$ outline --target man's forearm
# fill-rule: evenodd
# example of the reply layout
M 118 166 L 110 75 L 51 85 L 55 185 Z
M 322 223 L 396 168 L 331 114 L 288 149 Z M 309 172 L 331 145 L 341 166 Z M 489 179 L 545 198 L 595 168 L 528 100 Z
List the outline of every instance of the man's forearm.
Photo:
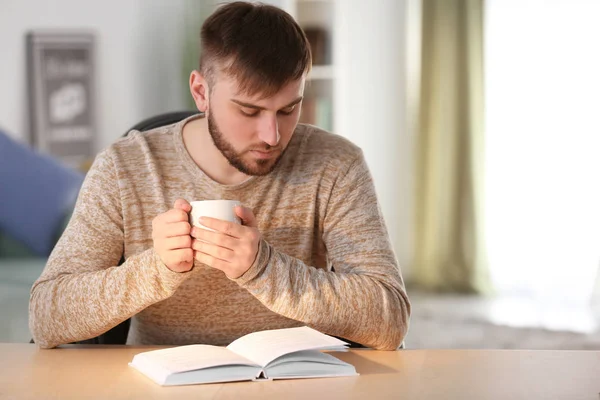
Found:
M 402 342 L 407 331 L 410 312 L 410 304 L 405 292 L 399 273 L 392 264 L 387 270 L 391 273 L 381 274 L 377 268 L 371 274 L 368 268 L 363 268 L 361 273 L 350 273 L 330 272 L 308 266 L 299 260 L 276 251 L 263 240 L 257 261 L 248 272 L 235 281 L 250 292 L 267 307 L 273 311 L 288 318 L 295 319 L 326 333 L 342 337 L 378 349 L 392 350 L 398 348 Z
M 35 342 L 41 347 L 50 348 L 58 345 L 91 338 L 103 333 L 152 304 L 171 296 L 179 285 L 185 279 L 185 275 L 170 271 L 162 264 L 152 249 L 128 259 L 122 266 L 89 272 L 62 274 L 55 276 L 42 276 L 32 287 L 30 304 L 29 323 Z M 65 261 L 51 258 L 49 262 L 56 263 Z

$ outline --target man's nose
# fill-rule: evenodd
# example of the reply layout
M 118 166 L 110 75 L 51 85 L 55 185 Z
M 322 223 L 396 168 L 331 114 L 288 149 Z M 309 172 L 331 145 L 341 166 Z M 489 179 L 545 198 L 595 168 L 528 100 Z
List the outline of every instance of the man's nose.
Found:
M 271 146 L 275 146 L 279 143 L 280 139 L 280 133 L 279 135 L 277 116 L 266 116 L 261 123 L 259 134 L 259 138 L 264 142 Z

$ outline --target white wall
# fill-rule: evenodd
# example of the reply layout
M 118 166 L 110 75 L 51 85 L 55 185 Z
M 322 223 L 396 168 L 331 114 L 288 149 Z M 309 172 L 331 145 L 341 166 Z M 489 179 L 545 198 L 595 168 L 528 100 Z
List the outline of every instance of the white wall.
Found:
M 98 150 L 107 146 L 133 124 L 146 117 L 164 111 L 177 110 L 185 107 L 186 86 L 182 74 L 181 64 L 185 23 L 190 18 L 184 14 L 185 0 L 107 0 L 94 2 L 77 0 L 0 0 L 0 126 L 15 138 L 24 141 L 29 137 L 28 128 L 25 35 L 28 30 L 41 28 L 82 29 L 95 31 L 97 40 L 96 102 L 98 137 L 95 145 Z
M 410 276 L 412 232 L 413 182 L 412 133 L 409 128 L 407 79 L 409 60 L 407 54 L 408 14 L 410 0 L 381 0 L 369 2 L 360 0 L 342 0 L 336 2 L 334 42 L 334 62 L 336 66 L 335 105 L 337 132 L 351 140 L 362 148 L 374 179 L 378 196 L 391 238 L 405 277 Z

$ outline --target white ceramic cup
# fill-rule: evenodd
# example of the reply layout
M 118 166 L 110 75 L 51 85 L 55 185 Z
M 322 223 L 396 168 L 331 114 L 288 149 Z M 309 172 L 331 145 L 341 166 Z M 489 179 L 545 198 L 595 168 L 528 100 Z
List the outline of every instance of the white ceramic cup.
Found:
M 235 213 L 234 208 L 242 204 L 238 201 L 234 200 L 205 200 L 203 201 L 194 201 L 190 202 L 192 209 L 190 213 L 190 223 L 194 226 L 211 231 L 215 231 L 203 225 L 199 221 L 200 217 L 208 217 L 233 222 L 240 224 L 241 222 Z

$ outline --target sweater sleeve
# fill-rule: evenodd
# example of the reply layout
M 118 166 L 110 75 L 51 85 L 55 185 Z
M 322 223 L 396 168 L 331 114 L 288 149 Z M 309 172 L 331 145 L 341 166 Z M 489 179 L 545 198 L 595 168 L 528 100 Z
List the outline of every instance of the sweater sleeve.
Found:
M 98 155 L 82 186 L 71 220 L 50 256 L 42 273 L 31 289 L 29 309 L 29 324 L 35 343 L 44 348 L 50 348 L 62 344 L 91 338 L 103 333 L 152 304 L 169 297 L 187 277 L 187 273 L 177 273 L 167 269 L 152 248 L 130 257 L 122 265 L 118 265 L 123 253 L 124 243 L 123 218 L 121 199 L 119 195 L 119 182 L 112 158 L 108 150 Z
M 373 181 L 365 161 L 361 154 L 343 175 L 338 178 L 331 193 L 324 222 L 324 240 L 327 250 L 327 256 L 335 271 L 328 271 L 310 266 L 277 250 L 263 240 L 260 245 L 257 261 L 246 273 L 236 280 L 239 285 L 245 288 L 268 308 L 286 317 L 300 321 L 318 330 L 378 349 L 394 350 L 400 346 L 407 332 L 410 313 L 410 305 L 396 258 L 394 254 L 376 196 Z

